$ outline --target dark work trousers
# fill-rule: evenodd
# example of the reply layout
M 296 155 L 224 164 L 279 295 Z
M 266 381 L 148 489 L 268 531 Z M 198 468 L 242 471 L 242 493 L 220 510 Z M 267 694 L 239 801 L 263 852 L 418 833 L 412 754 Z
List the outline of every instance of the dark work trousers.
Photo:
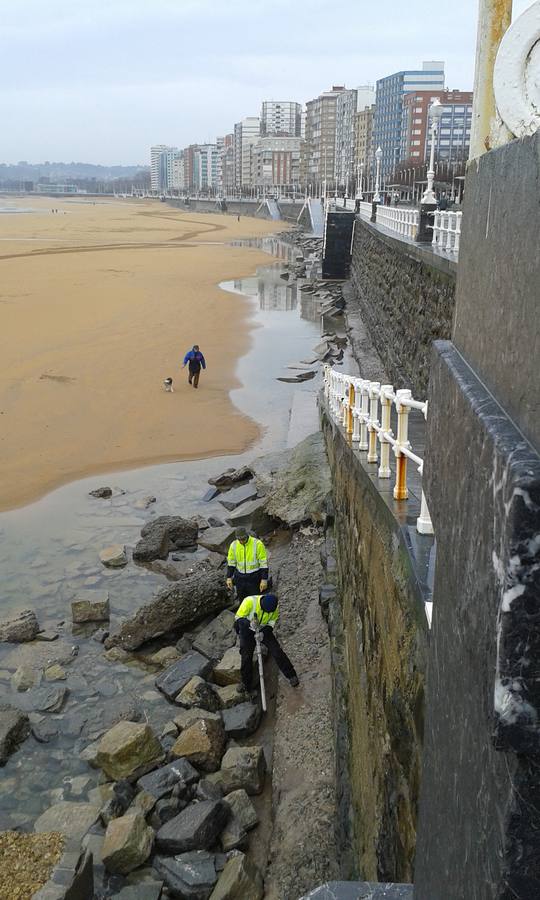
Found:
M 241 603 L 246 597 L 260 594 L 260 590 L 259 588 L 261 579 L 259 571 L 251 574 L 243 574 L 236 571 L 233 577 L 238 602 Z
M 189 375 L 188 380 L 189 384 L 193 384 L 193 387 L 196 388 L 198 387 L 199 379 L 200 375 L 201 367 L 200 365 L 194 366 L 193 367 L 190 361 L 189 366 Z
M 255 648 L 255 635 L 251 629 L 249 620 L 245 618 L 237 619 L 240 639 L 241 671 L 242 682 L 247 691 L 251 691 L 253 683 L 253 655 Z M 281 647 L 275 636 L 271 627 L 267 626 L 262 628 L 263 642 L 274 659 L 284 676 L 289 679 L 297 675 L 290 660 Z

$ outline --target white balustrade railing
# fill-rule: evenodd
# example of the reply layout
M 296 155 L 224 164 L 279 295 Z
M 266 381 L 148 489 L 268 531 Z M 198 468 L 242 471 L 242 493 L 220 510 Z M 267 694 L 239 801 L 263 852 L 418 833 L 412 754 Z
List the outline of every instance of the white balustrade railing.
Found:
M 458 254 L 459 250 L 461 233 L 462 213 L 451 211 L 436 211 L 434 214 L 432 245 L 442 251 Z
M 377 209 L 376 222 L 381 225 L 401 235 L 414 240 L 417 234 L 419 222 L 419 212 L 417 208 L 403 207 L 397 207 L 378 205 Z
M 370 218 L 372 214 L 372 203 L 367 201 L 361 201 L 359 205 L 359 214 L 364 217 Z
M 367 452 L 366 462 L 378 465 L 378 478 L 391 479 L 390 454 L 392 450 L 396 460 L 396 474 L 393 495 L 397 501 L 408 499 L 407 473 L 408 460 L 414 462 L 421 476 L 423 472 L 423 459 L 412 451 L 408 436 L 408 419 L 411 409 L 420 410 L 425 418 L 427 417 L 427 401 L 418 401 L 413 398 L 410 390 L 403 389 L 395 391 L 393 385 L 385 385 L 342 373 L 327 365 L 324 368 L 324 390 L 330 414 L 343 428 L 358 450 Z M 422 490 L 420 515 L 417 519 L 417 530 L 423 534 L 434 534 L 425 496 Z M 392 412 L 393 408 L 397 417 L 396 432 L 392 430 Z

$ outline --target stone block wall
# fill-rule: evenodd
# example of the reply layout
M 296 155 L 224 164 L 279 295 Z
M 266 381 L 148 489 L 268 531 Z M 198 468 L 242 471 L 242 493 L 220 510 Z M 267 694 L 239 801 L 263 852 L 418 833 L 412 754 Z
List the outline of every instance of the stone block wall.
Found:
M 434 255 L 429 248 L 395 238 L 367 222 L 357 218 L 356 223 L 351 271 L 351 279 L 360 302 L 362 316 L 393 386 L 411 388 L 414 396 L 420 399 L 427 397 L 432 341 L 449 338 L 453 319 L 455 296 L 456 266 L 454 262 Z
M 424 676 L 427 647 L 427 625 L 424 610 L 424 594 L 413 568 L 403 532 L 393 513 L 352 449 L 323 411 L 322 422 L 333 481 L 337 594 L 325 600 L 333 648 L 338 771 L 341 761 L 349 773 L 346 785 L 340 772 L 340 823 L 349 818 L 349 836 L 340 838 L 342 845 L 352 844 L 350 858 L 341 860 L 343 876 L 411 883 L 414 859 L 423 726 Z

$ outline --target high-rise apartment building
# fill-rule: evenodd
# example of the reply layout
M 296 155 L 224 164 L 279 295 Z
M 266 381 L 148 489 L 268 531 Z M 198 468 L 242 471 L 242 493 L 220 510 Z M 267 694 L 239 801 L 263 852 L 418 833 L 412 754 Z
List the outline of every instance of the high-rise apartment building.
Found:
M 262 137 L 277 135 L 282 136 L 286 135 L 296 137 L 301 137 L 301 131 L 302 107 L 300 103 L 289 101 L 263 101 L 262 106 L 260 124 L 260 133 Z
M 179 191 L 183 191 L 185 186 L 184 179 L 184 156 L 183 151 L 177 151 L 172 161 L 171 172 L 171 181 L 168 186 L 174 190 Z
M 163 186 L 161 183 L 162 171 L 161 156 L 163 152 L 176 149 L 164 144 L 155 145 L 150 148 L 151 187 L 152 191 L 157 191 L 161 190 Z
M 198 191 L 218 190 L 221 182 L 220 175 L 220 150 L 217 144 L 201 144 L 195 146 L 194 152 L 193 173 L 193 188 Z
M 355 156 L 355 164 L 356 178 L 359 179 L 361 170 L 367 176 L 372 166 L 372 155 L 373 151 L 372 140 L 372 133 L 375 105 L 373 104 L 357 112 L 355 116 L 355 129 L 356 133 Z
M 221 153 L 221 176 L 222 192 L 224 196 L 229 196 L 234 190 L 235 185 L 234 168 L 234 134 L 226 134 L 223 139 L 223 145 Z
M 323 93 L 306 104 L 305 151 L 305 175 L 306 183 L 311 184 L 334 181 L 335 175 L 336 114 L 337 97 L 346 89 L 342 86 L 333 86 L 331 90 Z
M 383 178 L 391 174 L 400 160 L 403 123 L 403 100 L 405 94 L 420 91 L 444 91 L 444 62 L 438 61 L 423 62 L 422 69 L 397 72 L 376 81 L 376 95 L 372 142 L 374 149 L 380 146 L 382 150 L 381 173 Z
M 253 145 L 259 140 L 260 134 L 260 121 L 259 117 L 246 117 L 234 126 L 234 161 L 235 183 L 236 188 L 250 187 L 253 183 L 253 162 L 252 155 Z
M 161 151 L 160 155 L 159 174 L 159 190 L 169 190 L 174 187 L 174 173 L 179 161 L 183 158 L 183 152 L 174 146 Z
M 354 89 L 341 91 L 336 100 L 336 139 L 335 162 L 335 175 L 338 185 L 348 188 L 356 173 L 356 139 L 357 135 L 356 126 L 356 117 L 359 110 L 372 105 L 375 100 L 375 89 L 370 86 L 364 86 Z
M 429 108 L 434 99 L 438 99 L 444 108 L 439 125 L 436 142 L 436 160 L 447 162 L 463 162 L 468 160 L 471 128 L 473 92 L 447 91 L 417 91 L 405 95 L 403 103 L 403 114 L 401 148 L 401 160 L 422 163 L 430 156 L 430 133 Z
M 284 136 L 261 137 L 253 147 L 253 176 L 255 185 L 262 187 L 271 192 L 277 188 L 286 186 L 298 190 L 300 179 L 300 149 L 301 141 L 300 137 Z

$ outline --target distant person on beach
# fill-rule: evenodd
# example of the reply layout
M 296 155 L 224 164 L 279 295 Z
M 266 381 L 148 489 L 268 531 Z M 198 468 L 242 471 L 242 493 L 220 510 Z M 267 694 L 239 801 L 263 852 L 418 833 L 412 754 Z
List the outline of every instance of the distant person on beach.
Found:
M 192 349 L 186 353 L 183 364 L 183 368 L 188 364 L 188 383 L 193 385 L 194 389 L 198 388 L 198 386 L 201 368 L 206 370 L 206 365 L 204 357 L 200 350 L 198 345 L 194 345 Z
M 240 222 L 240 216 L 238 213 L 237 217 L 237 221 Z

